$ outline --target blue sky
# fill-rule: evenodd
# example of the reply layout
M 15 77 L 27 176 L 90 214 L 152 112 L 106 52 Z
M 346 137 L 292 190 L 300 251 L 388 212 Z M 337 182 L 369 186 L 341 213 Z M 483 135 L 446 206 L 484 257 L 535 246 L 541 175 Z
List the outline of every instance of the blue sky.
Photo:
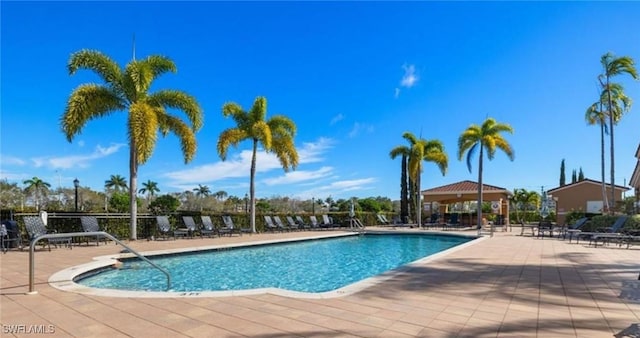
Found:
M 82 83 L 99 81 L 95 75 L 84 70 L 71 77 L 65 68 L 70 54 L 81 49 L 97 49 L 123 65 L 132 58 L 132 37 L 135 33 L 137 58 L 159 53 L 173 59 L 179 72 L 162 76 L 153 87 L 185 90 L 197 98 L 205 113 L 205 124 L 197 135 L 198 149 L 194 160 L 185 166 L 176 136 L 161 137 L 150 160 L 139 168 L 139 181 L 156 180 L 162 193 L 189 190 L 200 184 L 241 197 L 248 191 L 250 143 L 243 143 L 222 162 L 217 155 L 216 142 L 221 131 L 233 126 L 233 121 L 222 117 L 221 106 L 231 100 L 249 109 L 257 95 L 268 97 L 268 115 L 285 114 L 299 126 L 295 142 L 301 158 L 297 170 L 286 174 L 272 155 L 258 154 L 256 196 L 327 197 L 337 198 L 383 196 L 398 200 L 400 161 L 388 158 L 390 149 L 407 143 L 401 136 L 404 131 L 443 141 L 450 160 L 447 174 L 442 176 L 435 165 L 426 162 L 422 178 L 423 189 L 464 180 L 477 180 L 477 157 L 471 174 L 457 156 L 457 136 L 472 123 L 480 124 L 487 116 L 512 125 L 516 133 L 506 136 L 517 154 L 513 163 L 501 152 L 490 162 L 485 162 L 484 182 L 506 188 L 547 189 L 558 185 L 560 160 L 566 159 L 567 176 L 581 167 L 588 178 L 600 179 L 599 130 L 584 123 L 584 110 L 597 99 L 596 77 L 601 71 L 599 59 L 607 51 L 640 59 L 640 2 L 401 2 L 196 2 L 184 3 L 162 2 L 1 2 L 1 75 L 0 178 L 17 183 L 36 175 L 55 186 L 71 187 L 74 178 L 97 191 L 113 173 L 129 177 L 125 112 L 89 122 L 72 143 L 67 142 L 58 124 L 70 92 Z M 628 181 L 636 162 L 634 155 L 639 142 L 640 114 L 633 108 L 616 128 L 616 184 Z M 640 101 L 640 82 L 620 78 L 629 97 Z

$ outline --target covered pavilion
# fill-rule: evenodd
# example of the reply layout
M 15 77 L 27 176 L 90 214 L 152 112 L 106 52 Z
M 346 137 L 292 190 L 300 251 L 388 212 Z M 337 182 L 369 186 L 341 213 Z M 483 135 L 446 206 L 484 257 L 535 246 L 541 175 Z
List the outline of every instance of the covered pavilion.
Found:
M 445 222 L 444 216 L 450 213 L 450 205 L 457 203 L 469 201 L 477 201 L 478 193 L 478 183 L 470 180 L 466 180 L 421 191 L 424 203 L 424 210 L 429 213 L 435 212 L 434 207 L 434 201 L 439 205 L 437 211 L 440 216 L 439 222 Z M 483 184 L 483 202 L 491 202 L 492 213 L 499 215 L 501 220 L 503 220 L 502 224 L 509 224 L 509 201 L 514 193 L 504 188 L 486 184 Z M 470 225 L 474 225 L 476 221 L 475 217 L 469 217 L 469 219 L 463 219 L 462 221 L 468 221 Z

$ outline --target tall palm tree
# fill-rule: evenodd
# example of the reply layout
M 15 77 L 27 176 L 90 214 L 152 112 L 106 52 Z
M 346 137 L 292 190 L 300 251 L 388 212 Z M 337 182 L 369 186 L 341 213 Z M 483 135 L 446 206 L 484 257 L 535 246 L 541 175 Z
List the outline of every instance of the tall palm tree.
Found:
M 199 184 L 198 183 L 198 187 L 193 189 L 195 193 L 196 197 L 200 198 L 199 199 L 200 209 L 201 212 L 203 209 L 203 199 L 211 194 L 211 191 L 209 187 L 205 185 Z
M 228 193 L 225 191 L 221 190 L 214 193 L 215 198 L 219 200 L 222 200 L 228 196 Z
M 37 177 L 33 177 L 32 179 L 24 180 L 23 182 L 26 186 L 25 190 L 28 191 L 33 192 L 37 210 L 40 211 L 40 200 L 42 195 L 46 193 L 46 192 L 51 186 L 50 184 Z
M 257 148 L 259 143 L 267 153 L 274 153 L 280 162 L 285 172 L 296 168 L 298 164 L 298 154 L 294 144 L 296 129 L 295 123 L 287 117 L 282 115 L 276 115 L 267 120 L 266 116 L 267 110 L 267 102 L 265 97 L 257 97 L 252 107 L 248 112 L 243 110 L 238 104 L 233 102 L 224 104 L 222 111 L 224 117 L 231 117 L 236 123 L 236 127 L 227 129 L 220 134 L 217 146 L 219 156 L 224 161 L 227 155 L 227 151 L 230 145 L 237 146 L 241 141 L 248 140 L 252 141 L 252 156 L 250 174 L 250 223 L 252 231 L 255 232 L 255 179 Z
M 139 189 L 139 193 L 144 194 L 146 193 L 148 202 L 150 201 L 153 196 L 155 196 L 155 193 L 160 192 L 157 182 L 156 182 L 149 180 L 146 182 L 142 183 L 143 188 Z
M 615 167 L 614 144 L 614 131 L 615 117 L 613 113 L 614 89 L 610 82 L 611 77 L 626 74 L 630 75 L 634 79 L 638 79 L 638 73 L 633 59 L 627 56 L 615 57 L 612 53 L 608 52 L 601 57 L 601 64 L 603 68 L 603 73 L 598 78 L 603 89 L 607 94 L 606 102 L 609 121 L 610 151 L 610 158 L 611 192 L 610 190 L 611 197 L 610 202 L 611 206 L 615 207 Z M 610 208 L 610 212 L 613 212 L 612 208 Z
M 109 180 L 105 180 L 105 188 L 108 189 L 113 190 L 119 193 L 121 189 L 126 190 L 128 186 L 127 183 L 126 178 L 120 175 L 111 175 Z
M 609 134 L 608 128 L 607 117 L 611 114 L 602 107 L 608 105 L 609 91 L 605 90 L 601 92 L 599 101 L 592 104 L 587 110 L 585 114 L 585 119 L 589 125 L 593 125 L 597 124 L 600 126 L 601 146 L 601 186 L 603 202 L 603 214 L 610 211 L 609 203 L 607 201 L 605 182 L 605 134 Z M 631 105 L 631 99 L 625 95 L 622 85 L 615 83 L 610 84 L 612 99 L 612 113 L 614 125 L 618 123 L 624 113 L 630 109 Z
M 513 134 L 513 128 L 509 125 L 496 122 L 493 118 L 487 118 L 481 126 L 473 124 L 468 127 L 460 136 L 458 140 L 458 159 L 462 160 L 463 154 L 467 153 L 466 161 L 469 172 L 471 172 L 471 159 L 479 147 L 478 183 L 477 216 L 478 232 L 480 232 L 482 223 L 483 183 L 482 179 L 483 171 L 483 156 L 486 150 L 489 161 L 493 159 L 495 155 L 496 149 L 501 149 L 508 157 L 512 162 L 515 157 L 515 153 L 511 146 L 503 137 L 501 133 L 506 132 Z
M 409 214 L 408 191 L 408 183 L 407 169 L 408 157 L 410 156 L 411 150 L 408 146 L 403 145 L 401 146 L 397 146 L 390 151 L 390 155 L 391 159 L 395 159 L 399 156 L 401 156 L 401 173 L 400 192 L 401 196 L 400 203 L 400 216 L 403 221 L 408 218 Z
M 404 132 L 403 137 L 409 141 L 411 145 L 411 151 L 408 160 L 408 172 L 410 180 L 415 183 L 416 205 L 417 226 L 421 228 L 422 220 L 421 209 L 422 211 L 421 184 L 422 161 L 434 162 L 438 167 L 443 175 L 445 175 L 448 167 L 448 157 L 444 150 L 442 142 L 438 140 L 427 140 L 420 138 L 416 138 L 411 132 Z
M 132 60 L 122 69 L 111 58 L 98 51 L 82 50 L 71 55 L 68 64 L 68 71 L 72 76 L 80 69 L 93 70 L 105 84 L 88 83 L 80 85 L 71 94 L 61 120 L 62 130 L 70 143 L 88 121 L 122 111 L 128 111 L 127 133 L 129 142 L 130 200 L 130 239 L 137 240 L 137 176 L 138 166 L 145 163 L 152 155 L 159 131 L 164 137 L 170 132 L 177 135 L 180 141 L 185 163 L 191 162 L 196 150 L 195 133 L 202 127 L 203 121 L 202 109 L 193 97 L 181 91 L 173 90 L 160 90 L 154 93 L 149 93 L 152 83 L 161 75 L 168 72 L 176 73 L 176 67 L 173 61 L 163 56 L 153 55 L 141 60 Z M 184 122 L 180 117 L 169 112 L 168 109 L 184 112 L 191 125 Z

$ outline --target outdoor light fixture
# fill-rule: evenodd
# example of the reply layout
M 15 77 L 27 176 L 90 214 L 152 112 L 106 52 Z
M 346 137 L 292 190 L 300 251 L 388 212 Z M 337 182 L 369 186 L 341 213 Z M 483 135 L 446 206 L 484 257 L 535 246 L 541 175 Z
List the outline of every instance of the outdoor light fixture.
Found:
M 76 177 L 73 182 L 75 190 L 75 212 L 79 211 L 78 210 L 78 188 L 80 183 L 78 179 Z

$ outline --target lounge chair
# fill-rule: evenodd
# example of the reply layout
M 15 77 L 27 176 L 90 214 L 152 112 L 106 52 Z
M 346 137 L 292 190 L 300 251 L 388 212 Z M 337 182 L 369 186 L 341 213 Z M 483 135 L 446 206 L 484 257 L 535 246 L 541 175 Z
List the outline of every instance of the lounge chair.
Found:
M 612 240 L 619 240 L 625 236 L 619 232 L 623 228 L 628 216 L 624 215 L 618 217 L 611 227 L 601 228 L 594 232 L 582 232 L 578 233 L 577 242 L 578 242 L 580 237 L 585 237 L 590 239 L 589 245 L 593 244 L 597 246 L 599 239 L 603 244 Z
M 96 232 L 101 231 L 101 230 L 99 226 L 97 218 L 93 216 L 81 216 L 80 219 L 82 227 L 84 232 Z M 106 245 L 107 239 L 107 238 L 103 236 L 95 236 L 96 244 L 98 247 L 100 240 L 104 240 L 104 241 Z M 88 246 L 90 236 L 86 236 L 85 238 Z
M 264 215 L 263 217 L 265 221 L 265 231 L 266 231 L 274 232 L 279 231 L 283 229 L 280 229 L 275 225 L 273 220 L 271 216 L 269 215 Z
M 39 216 L 26 216 L 23 218 L 25 225 L 29 237 L 29 241 L 31 242 L 41 235 L 49 234 L 43 221 Z M 53 244 L 57 247 L 58 244 L 63 244 L 70 249 L 72 248 L 71 241 L 71 237 L 67 237 L 63 238 L 51 238 L 47 239 L 46 244 L 43 242 L 43 247 L 47 245 L 50 252 L 51 249 L 51 244 Z
M 575 234 L 581 232 L 581 228 L 587 223 L 588 219 L 587 217 L 583 217 L 583 218 L 578 219 L 574 224 L 569 226 L 561 235 L 565 240 L 568 234 L 569 237 L 570 243 L 574 235 Z
M 17 223 L 14 221 L 5 221 L 0 224 L 0 245 L 2 252 L 6 253 L 10 247 L 15 247 L 22 250 L 22 245 L 21 236 L 18 230 Z
M 232 218 L 228 215 L 224 216 L 222 216 L 223 222 L 226 225 L 220 229 L 220 233 L 222 234 L 226 233 L 230 235 L 230 236 L 234 234 L 235 233 L 241 236 L 243 231 L 244 232 L 248 232 L 244 229 L 241 229 L 235 226 L 235 225 Z
M 304 224 L 300 224 L 296 223 L 294 219 L 290 216 L 286 216 L 286 218 L 290 228 L 295 229 L 301 230 L 310 228 L 307 226 L 306 228 Z
M 340 225 L 333 222 L 333 221 L 327 214 L 323 214 L 322 216 L 323 222 L 320 226 L 328 229 L 329 228 L 333 228 L 340 227 Z
M 210 237 L 217 234 L 219 235 L 218 232 L 211 219 L 210 216 L 201 216 L 202 226 L 200 230 L 201 237 L 202 236 L 206 235 Z
M 389 222 L 383 217 L 384 216 L 380 214 L 376 214 L 376 217 L 378 221 L 381 225 L 389 225 Z
M 196 230 L 197 232 L 197 227 L 195 222 L 192 216 L 182 216 L 183 222 L 185 226 L 185 228 L 179 228 L 174 231 L 174 233 L 177 237 L 179 235 L 187 237 L 188 236 L 192 238 L 194 237 Z
M 309 217 L 311 224 L 311 228 L 314 229 L 320 229 L 321 227 L 321 226 L 317 219 L 315 215 L 311 215 L 313 216 L 309 216 Z
M 302 216 L 298 215 L 296 215 L 295 218 L 299 226 L 301 226 L 305 229 L 313 229 L 313 228 L 312 224 L 308 223 L 307 223 L 303 220 Z
M 165 239 L 169 237 L 170 234 L 175 240 L 175 234 L 171 229 L 171 225 L 168 216 L 156 216 L 157 226 L 158 231 L 160 235 L 161 236 Z
M 273 216 L 273 220 L 275 221 L 277 227 L 282 230 L 284 231 L 288 231 L 292 230 L 292 228 L 288 226 L 285 225 L 282 221 L 279 216 L 275 215 L 277 216 Z M 297 229 L 297 225 L 295 228 Z

